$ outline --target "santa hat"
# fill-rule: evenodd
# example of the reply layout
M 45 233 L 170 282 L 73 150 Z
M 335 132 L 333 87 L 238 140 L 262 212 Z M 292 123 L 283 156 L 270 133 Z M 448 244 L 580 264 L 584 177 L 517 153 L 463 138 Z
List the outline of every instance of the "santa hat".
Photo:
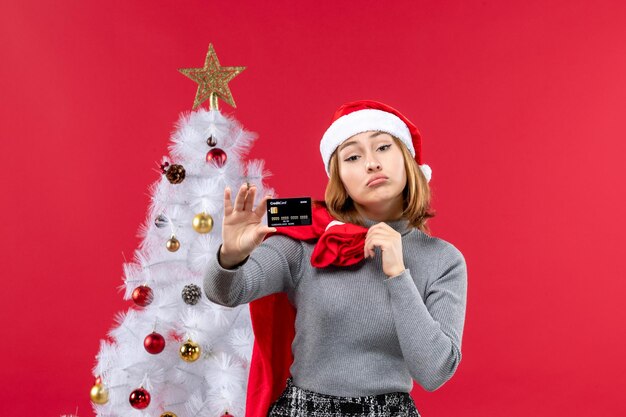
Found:
M 370 100 L 360 100 L 343 104 L 334 114 L 331 125 L 324 134 L 320 143 L 320 150 L 327 174 L 330 178 L 330 157 L 339 145 L 352 136 L 367 131 L 380 131 L 388 133 L 403 142 L 415 159 L 419 167 L 429 183 L 432 175 L 432 170 L 428 165 L 422 164 L 421 143 L 421 136 L 416 126 L 397 110 L 385 104 Z

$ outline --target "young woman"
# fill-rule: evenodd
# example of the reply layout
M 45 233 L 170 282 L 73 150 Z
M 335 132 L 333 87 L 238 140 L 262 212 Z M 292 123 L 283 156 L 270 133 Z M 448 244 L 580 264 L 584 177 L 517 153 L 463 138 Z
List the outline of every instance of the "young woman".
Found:
M 224 194 L 223 242 L 205 274 L 204 290 L 210 300 L 222 305 L 235 306 L 283 291 L 296 309 L 295 334 L 292 345 L 293 359 L 284 391 L 269 409 L 268 416 L 306 416 L 311 414 L 329 416 L 420 416 L 409 394 L 415 381 L 427 391 L 435 391 L 453 376 L 461 360 L 461 345 L 466 309 L 467 275 L 465 259 L 457 248 L 444 240 L 430 236 L 427 221 L 431 216 L 429 183 L 431 172 L 427 165 L 421 165 L 421 137 L 416 127 L 398 111 L 382 103 L 362 100 L 341 106 L 321 141 L 320 149 L 329 179 L 324 202 L 318 202 L 335 220 L 327 225 L 327 233 L 340 224 L 362 226 L 366 232 L 358 247 L 362 255 L 358 262 L 336 263 L 320 269 L 311 264 L 316 243 L 272 233 L 278 230 L 261 223 L 269 196 L 265 196 L 257 207 L 253 207 L 256 189 L 243 183 L 232 205 L 230 188 Z

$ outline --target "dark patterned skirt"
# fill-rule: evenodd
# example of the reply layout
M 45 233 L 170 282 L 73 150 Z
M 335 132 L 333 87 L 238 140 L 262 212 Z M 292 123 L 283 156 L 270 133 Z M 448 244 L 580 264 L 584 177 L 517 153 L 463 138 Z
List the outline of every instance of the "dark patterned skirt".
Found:
M 344 397 L 322 394 L 306 390 L 293 385 L 292 376 L 287 379 L 287 386 L 281 395 L 270 407 L 267 417 L 360 417 L 421 417 L 409 393 L 403 392 L 397 392 L 359 397 Z

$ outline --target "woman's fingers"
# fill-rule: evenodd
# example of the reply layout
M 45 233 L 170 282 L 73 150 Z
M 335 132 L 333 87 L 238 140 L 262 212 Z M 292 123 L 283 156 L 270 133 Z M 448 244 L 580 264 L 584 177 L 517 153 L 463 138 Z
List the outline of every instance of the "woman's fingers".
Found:
M 254 205 L 257 189 L 254 184 L 250 184 L 249 189 L 245 182 L 238 190 L 234 205 L 231 202 L 231 191 L 230 187 L 226 187 L 224 193 L 224 211 L 225 215 L 232 214 L 233 210 L 242 212 L 245 211 L 254 212 L 259 217 L 263 217 L 267 209 L 267 200 L 273 196 L 267 195 L 261 200 L 255 209 Z
M 244 210 L 249 211 L 253 211 L 253 207 L 256 193 L 256 186 L 253 184 L 251 184 L 249 189 L 248 190 L 245 201 Z
M 383 244 L 383 240 L 387 237 L 386 233 L 377 228 L 372 228 L 375 226 L 371 226 L 366 236 L 364 244 L 364 254 L 365 258 L 370 257 L 374 257 L 375 253 L 374 248 Z
M 371 227 L 370 229 L 366 235 L 365 241 L 364 244 L 364 257 L 366 258 L 370 256 L 371 256 L 371 251 L 369 247 L 371 243 L 372 236 L 371 235 Z
M 244 209 L 245 200 L 247 192 L 247 186 L 244 182 L 240 187 L 237 193 L 237 195 L 235 199 L 234 210 L 237 211 L 243 211 Z
M 267 211 L 267 200 L 273 197 L 270 195 L 266 195 L 261 201 L 255 210 L 255 212 L 257 216 L 262 218 L 263 216 Z
M 224 191 L 224 215 L 227 216 L 231 214 L 233 210 L 233 208 L 231 200 L 231 191 L 230 187 L 226 187 Z

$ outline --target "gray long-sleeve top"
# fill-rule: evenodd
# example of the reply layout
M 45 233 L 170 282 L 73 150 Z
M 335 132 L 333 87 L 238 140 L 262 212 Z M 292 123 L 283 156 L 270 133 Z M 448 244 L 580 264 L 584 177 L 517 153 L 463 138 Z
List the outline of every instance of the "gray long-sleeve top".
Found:
M 315 244 L 280 235 L 270 236 L 253 251 L 243 264 L 231 270 L 223 268 L 218 261 L 219 249 L 211 260 L 203 281 L 205 294 L 212 302 L 231 307 L 246 303 L 273 293 L 284 291 L 296 309 L 295 336 L 292 345 L 294 360 L 290 370 L 294 385 L 322 394 L 351 397 L 382 394 L 396 391 L 410 392 L 415 381 L 428 391 L 435 391 L 453 376 L 461 360 L 461 343 L 466 311 L 467 271 L 464 256 L 455 246 L 439 238 L 432 237 L 409 225 L 407 219 L 385 222 L 401 234 L 405 270 L 397 276 L 388 277 L 383 273 L 381 251 L 377 246 L 375 256 L 349 267 L 314 268 L 309 261 Z M 378 222 L 366 219 L 366 226 L 370 227 Z

